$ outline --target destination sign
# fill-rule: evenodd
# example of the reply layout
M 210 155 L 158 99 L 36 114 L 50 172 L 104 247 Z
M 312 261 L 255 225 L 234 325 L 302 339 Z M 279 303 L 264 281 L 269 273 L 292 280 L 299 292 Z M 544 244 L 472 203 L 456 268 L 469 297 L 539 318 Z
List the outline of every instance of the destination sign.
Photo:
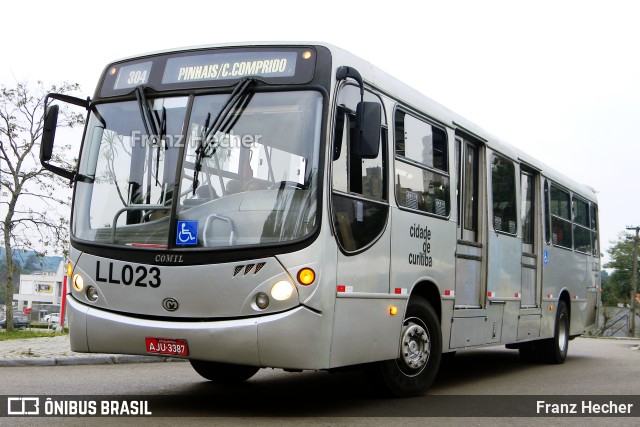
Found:
M 313 79 L 316 65 L 316 49 L 309 47 L 244 47 L 242 48 L 224 48 L 196 50 L 159 54 L 112 64 L 106 69 L 100 92 L 101 97 L 123 95 L 128 94 L 137 86 L 143 85 L 156 91 L 228 86 L 245 77 L 255 77 L 268 84 L 307 84 Z
M 152 62 L 150 61 L 125 66 L 119 69 L 112 68 L 111 74 L 117 72 L 117 76 L 113 88 L 115 90 L 132 88 L 139 85 L 143 85 L 147 83 L 149 78 L 152 66 Z
M 196 81 L 236 79 L 248 76 L 273 77 L 290 77 L 295 75 L 297 52 L 252 52 L 250 53 L 216 53 L 212 54 L 171 58 L 167 62 L 162 80 L 162 84 Z

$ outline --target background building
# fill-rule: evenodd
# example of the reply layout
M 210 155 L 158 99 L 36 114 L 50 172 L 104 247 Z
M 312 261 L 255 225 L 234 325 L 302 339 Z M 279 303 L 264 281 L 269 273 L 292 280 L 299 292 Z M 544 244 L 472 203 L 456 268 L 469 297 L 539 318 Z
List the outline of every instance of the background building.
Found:
M 17 311 L 21 312 L 30 313 L 32 321 L 39 321 L 47 314 L 60 312 L 62 289 L 62 285 L 64 273 L 64 263 L 60 262 L 56 271 L 43 271 L 20 275 L 19 293 L 13 295 L 14 305 L 17 301 Z

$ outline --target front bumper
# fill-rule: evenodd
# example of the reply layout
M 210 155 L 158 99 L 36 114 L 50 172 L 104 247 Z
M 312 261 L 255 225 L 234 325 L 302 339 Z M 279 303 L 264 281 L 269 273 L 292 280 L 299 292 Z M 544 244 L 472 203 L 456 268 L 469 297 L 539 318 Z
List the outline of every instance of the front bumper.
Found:
M 67 299 L 70 325 L 71 350 L 79 352 L 147 355 L 145 337 L 185 339 L 188 344 L 189 358 L 245 365 L 294 369 L 325 369 L 329 367 L 329 347 L 321 343 L 330 343 L 330 337 L 320 336 L 326 328 L 322 328 L 323 316 L 302 306 L 284 312 L 263 316 L 231 320 L 211 321 L 174 321 L 142 319 L 106 311 L 80 303 L 70 295 Z

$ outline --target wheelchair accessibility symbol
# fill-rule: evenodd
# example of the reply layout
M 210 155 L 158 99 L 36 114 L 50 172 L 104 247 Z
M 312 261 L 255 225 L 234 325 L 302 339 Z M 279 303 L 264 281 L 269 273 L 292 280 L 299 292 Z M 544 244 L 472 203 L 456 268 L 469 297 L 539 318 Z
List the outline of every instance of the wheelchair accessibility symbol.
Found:
M 179 220 L 177 225 L 176 245 L 197 245 L 198 241 L 198 221 Z

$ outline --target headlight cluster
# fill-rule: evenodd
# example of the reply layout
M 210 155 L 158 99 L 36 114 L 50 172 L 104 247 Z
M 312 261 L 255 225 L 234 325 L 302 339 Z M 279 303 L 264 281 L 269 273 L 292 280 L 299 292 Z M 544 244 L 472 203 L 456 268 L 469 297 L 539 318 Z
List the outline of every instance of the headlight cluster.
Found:
M 86 297 L 88 301 L 92 302 L 96 302 L 99 298 L 99 293 L 96 286 L 88 285 L 85 290 L 84 280 L 82 276 L 78 273 L 72 275 L 74 276 L 69 275 L 67 276 L 72 278 L 72 285 L 74 289 L 78 292 L 84 292 Z M 72 266 L 69 262 L 68 269 L 69 274 L 72 270 Z
M 280 280 L 273 285 L 270 290 L 270 296 L 263 292 L 257 293 L 255 297 L 255 306 L 262 310 L 266 309 L 270 305 L 270 297 L 276 300 L 279 301 L 286 301 L 294 294 L 295 288 L 294 284 L 286 280 Z M 312 285 L 315 281 L 316 278 L 315 273 L 311 268 L 305 267 L 300 270 L 297 275 L 297 280 L 301 285 L 306 286 Z

